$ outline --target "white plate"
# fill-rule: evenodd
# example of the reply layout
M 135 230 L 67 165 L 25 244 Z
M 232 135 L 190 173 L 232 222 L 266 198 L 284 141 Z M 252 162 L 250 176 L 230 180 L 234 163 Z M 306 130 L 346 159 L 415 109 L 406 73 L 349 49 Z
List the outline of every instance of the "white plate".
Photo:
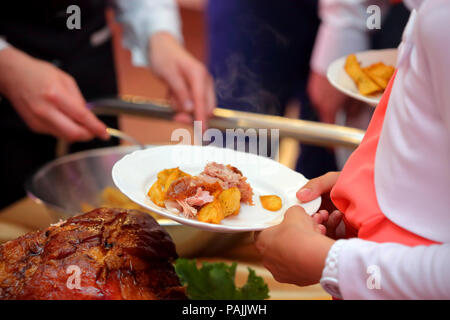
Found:
M 373 96 L 365 96 L 360 94 L 354 82 L 346 72 L 344 67 L 347 56 L 344 56 L 334 61 L 329 67 L 327 73 L 327 78 L 333 86 L 342 92 L 358 100 L 368 103 L 369 105 L 376 106 L 380 101 L 382 94 L 380 94 Z M 397 49 L 385 49 L 381 50 L 373 50 L 361 52 L 355 54 L 362 67 L 365 67 L 377 62 L 382 62 L 387 65 L 396 66 L 397 58 Z
M 182 145 L 171 145 L 136 151 L 124 157 L 115 164 L 112 171 L 112 178 L 117 187 L 134 202 L 165 217 L 172 219 L 180 223 L 210 231 L 221 232 L 240 232 L 261 230 L 280 223 L 287 208 L 296 204 L 300 205 L 296 197 L 296 191 L 308 181 L 304 176 L 268 158 L 223 148 Z M 238 168 L 248 180 L 254 191 L 253 201 L 255 206 L 242 205 L 238 215 L 223 219 L 220 224 L 214 224 L 202 222 L 175 214 L 154 204 L 147 195 L 150 186 L 156 181 L 157 174 L 160 170 L 176 167 L 194 176 L 200 173 L 208 162 L 213 161 L 224 164 L 230 164 Z M 282 199 L 283 206 L 279 211 L 274 212 L 263 209 L 259 199 L 259 195 L 274 195 L 279 195 Z M 315 213 L 320 206 L 321 197 L 301 205 L 309 215 Z

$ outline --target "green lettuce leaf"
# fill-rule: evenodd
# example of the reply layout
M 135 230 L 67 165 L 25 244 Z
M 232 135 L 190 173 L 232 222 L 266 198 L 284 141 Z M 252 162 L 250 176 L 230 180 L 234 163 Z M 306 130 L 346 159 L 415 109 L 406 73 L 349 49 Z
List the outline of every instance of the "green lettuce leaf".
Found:
M 257 276 L 253 269 L 248 268 L 249 272 L 247 283 L 238 289 L 235 284 L 235 277 L 237 262 L 230 265 L 223 263 L 215 263 L 203 262 L 201 268 L 197 267 L 196 260 L 192 260 L 180 258 L 175 262 L 175 270 L 179 277 L 182 284 L 186 286 L 187 295 L 190 299 L 197 300 L 260 300 L 269 298 L 269 290 L 267 285 L 261 277 Z

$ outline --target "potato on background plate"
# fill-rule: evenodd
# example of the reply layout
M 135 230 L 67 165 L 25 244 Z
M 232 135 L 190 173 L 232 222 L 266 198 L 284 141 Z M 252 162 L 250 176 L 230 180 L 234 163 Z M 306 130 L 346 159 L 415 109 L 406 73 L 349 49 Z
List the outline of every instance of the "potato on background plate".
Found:
M 382 91 L 383 89 L 364 72 L 359 63 L 355 55 L 352 54 L 348 56 L 344 67 L 349 76 L 353 79 L 358 88 L 359 92 L 363 95 L 373 95 Z
M 382 62 L 378 62 L 367 67 L 363 68 L 363 71 L 375 82 L 384 90 L 387 86 L 389 82 L 395 71 L 395 68 L 391 66 L 386 65 Z

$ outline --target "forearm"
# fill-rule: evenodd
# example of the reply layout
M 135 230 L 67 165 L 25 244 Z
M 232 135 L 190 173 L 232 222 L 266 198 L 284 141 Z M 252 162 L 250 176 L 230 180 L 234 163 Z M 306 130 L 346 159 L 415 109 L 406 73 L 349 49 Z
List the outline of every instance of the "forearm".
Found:
M 15 77 L 16 71 L 18 67 L 20 68 L 23 64 L 24 60 L 32 58 L 30 56 L 23 52 L 7 44 L 0 50 L 0 95 L 8 96 L 13 88 L 13 84 Z M 0 46 L 2 45 L 0 42 Z
M 295 271 L 291 273 L 292 281 L 287 281 L 302 286 L 307 285 L 315 284 L 319 282 L 324 268 L 326 259 L 329 251 L 335 242 L 334 240 L 323 235 L 318 232 L 299 232 L 294 228 L 288 228 L 279 236 L 279 241 L 285 246 L 285 250 L 290 253 L 289 260 L 292 259 L 290 263 L 294 268 Z M 299 242 L 308 244 L 300 247 L 299 249 Z M 309 279 L 305 283 L 304 279 Z
M 315 283 L 319 282 L 322 274 L 322 270 L 324 269 L 326 260 L 328 253 L 335 242 L 335 240 L 322 235 L 318 233 L 313 233 L 310 238 L 302 240 L 306 242 L 314 243 L 314 245 L 309 246 L 305 248 L 305 251 L 301 252 L 297 250 L 293 251 L 297 256 L 304 255 L 300 258 L 304 260 L 304 256 L 311 257 L 310 258 L 306 266 L 302 268 L 301 272 L 306 272 L 306 270 L 310 270 L 312 272 L 311 276 Z

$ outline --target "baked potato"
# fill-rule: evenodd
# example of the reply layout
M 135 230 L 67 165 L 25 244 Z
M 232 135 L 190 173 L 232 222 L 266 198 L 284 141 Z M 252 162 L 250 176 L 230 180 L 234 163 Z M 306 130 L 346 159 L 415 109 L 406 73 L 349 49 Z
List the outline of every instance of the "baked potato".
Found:
M 347 73 L 353 80 L 357 86 L 358 89 L 361 94 L 366 96 L 371 95 L 381 92 L 383 89 L 364 72 L 359 63 L 355 55 L 353 53 L 347 57 L 344 68 Z
M 219 194 L 218 198 L 223 210 L 225 218 L 226 217 L 232 215 L 237 215 L 239 212 L 240 208 L 241 194 L 238 188 L 237 187 L 233 187 L 223 191 Z
M 161 184 L 159 180 L 157 180 L 151 187 L 148 192 L 148 195 L 152 201 L 156 204 L 161 207 L 164 207 L 165 205 L 164 203 L 165 197 L 164 193 L 162 189 Z
M 212 202 L 207 204 L 201 208 L 197 215 L 197 219 L 200 221 L 210 223 L 218 224 L 222 221 L 221 220 L 225 218 L 224 211 L 221 204 L 219 199 L 217 198 Z
M 275 195 L 268 195 L 264 196 L 260 196 L 260 200 L 262 205 L 264 209 L 271 211 L 277 211 L 281 209 L 282 207 L 282 201 L 280 197 Z

